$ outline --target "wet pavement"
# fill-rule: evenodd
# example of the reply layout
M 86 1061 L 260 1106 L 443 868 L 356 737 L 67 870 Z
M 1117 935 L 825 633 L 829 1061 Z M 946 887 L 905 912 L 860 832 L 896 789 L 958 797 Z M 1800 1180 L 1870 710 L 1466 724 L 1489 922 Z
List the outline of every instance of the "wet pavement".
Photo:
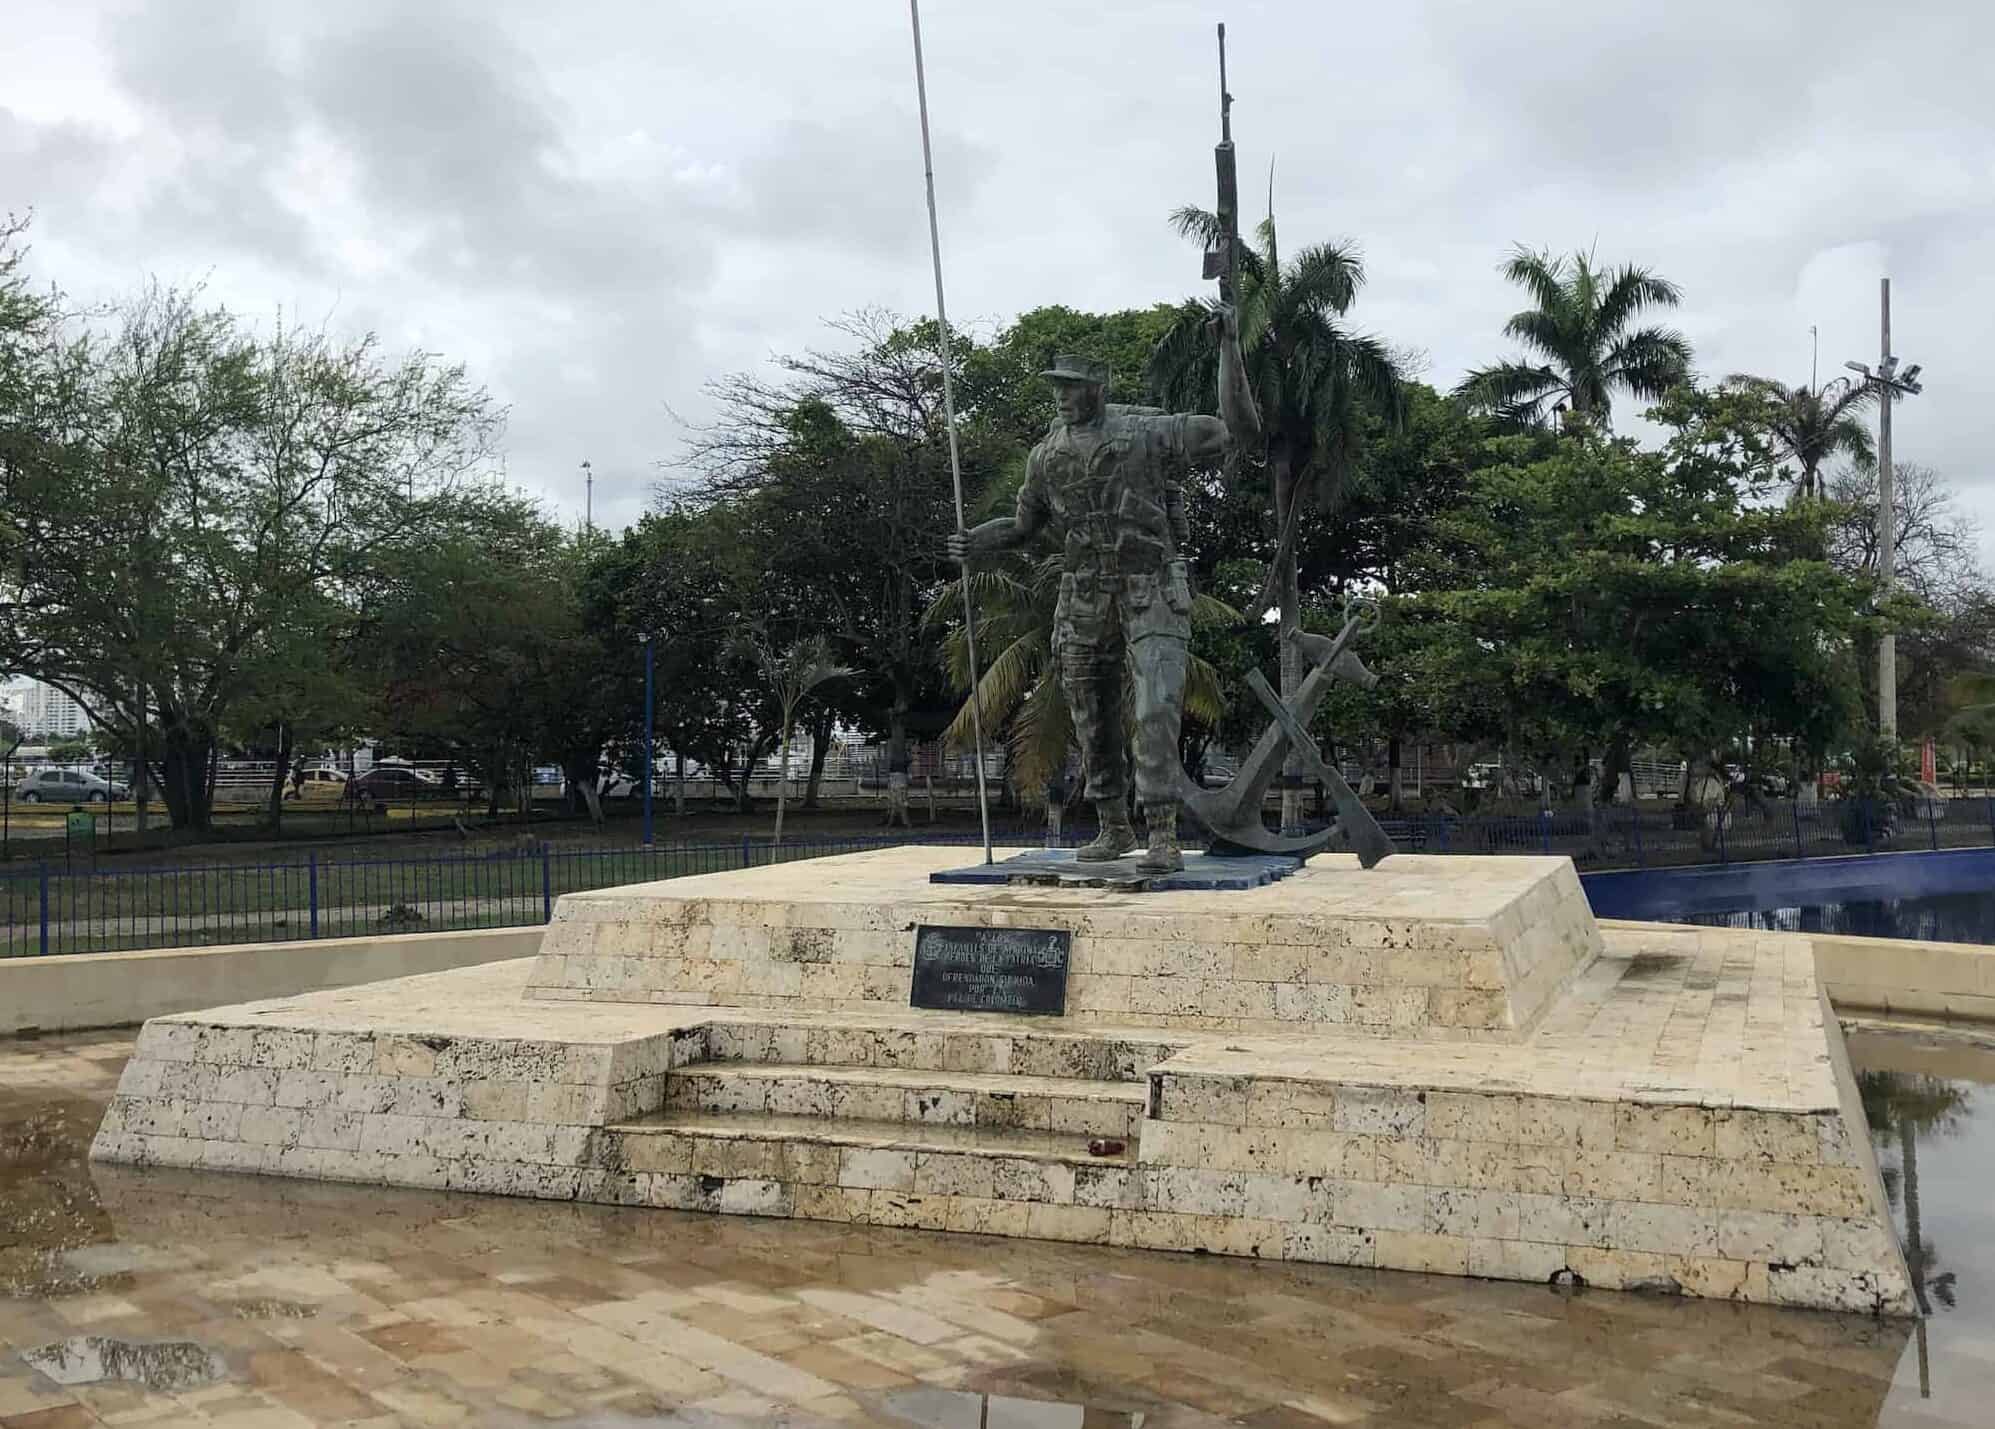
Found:
M 1919 1226 L 1918 1270 L 1932 1313 L 1920 1332 L 1908 1324 L 1708 1302 L 793 1221 L 761 1220 L 87 1164 L 87 1144 L 130 1044 L 128 1034 L 0 1042 L 0 1427 L 54 1429 L 100 1424 L 353 1425 L 961 1425 L 968 1429 L 1173 1429 L 1177 1426 L 1990 1425 L 1995 1413 L 1995 1115 L 1995 1048 L 1890 1031 L 1852 1038 L 1897 1215 Z

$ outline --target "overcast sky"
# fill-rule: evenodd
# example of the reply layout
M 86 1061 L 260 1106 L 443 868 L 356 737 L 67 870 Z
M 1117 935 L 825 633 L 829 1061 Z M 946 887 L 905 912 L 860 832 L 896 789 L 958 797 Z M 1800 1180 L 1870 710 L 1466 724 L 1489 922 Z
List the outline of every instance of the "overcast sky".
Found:
M 1520 300 L 1495 271 L 1511 243 L 1595 248 L 1603 260 L 1648 264 L 1687 291 L 1679 322 L 1708 375 L 1743 370 L 1804 382 L 1818 324 L 1823 375 L 1878 355 L 1877 278 L 1893 277 L 1896 349 L 1928 369 L 1927 393 L 1899 414 L 1898 455 L 1940 467 L 1962 490 L 1995 554 L 1995 404 L 1984 389 L 1995 302 L 1995 24 L 1985 0 L 1905 0 L 1884 9 L 1847 0 L 1402 1 L 1394 5 L 1099 0 L 1092 5 L 930 0 L 923 12 L 951 314 L 985 330 L 1038 303 L 1113 310 L 1197 291 L 1199 256 L 1164 224 L 1173 205 L 1210 201 L 1215 95 L 1212 20 L 1227 19 L 1244 204 L 1260 209 L 1269 159 L 1286 244 L 1343 236 L 1362 244 L 1371 276 L 1354 318 L 1393 343 L 1426 351 L 1437 386 L 1507 352 L 1500 326 Z M 527 3 L 9 0 L 0 63 L 0 209 L 35 209 L 33 268 L 79 295 L 114 296 L 150 275 L 192 281 L 251 316 L 285 313 L 460 358 L 510 407 L 509 472 L 569 516 L 581 511 L 580 461 L 594 465 L 598 522 L 632 520 L 708 378 L 821 339 L 820 318 L 876 303 L 915 315 L 932 307 L 907 8 L 896 0 Z

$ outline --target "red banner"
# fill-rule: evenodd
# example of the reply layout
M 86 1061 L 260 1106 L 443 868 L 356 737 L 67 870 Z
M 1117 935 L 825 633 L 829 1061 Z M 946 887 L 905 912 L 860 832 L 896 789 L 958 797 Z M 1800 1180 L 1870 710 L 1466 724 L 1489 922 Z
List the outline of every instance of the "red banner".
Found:
M 1928 784 L 1937 784 L 1936 751 L 1934 741 L 1929 738 L 1922 744 L 1921 757 L 1921 779 Z

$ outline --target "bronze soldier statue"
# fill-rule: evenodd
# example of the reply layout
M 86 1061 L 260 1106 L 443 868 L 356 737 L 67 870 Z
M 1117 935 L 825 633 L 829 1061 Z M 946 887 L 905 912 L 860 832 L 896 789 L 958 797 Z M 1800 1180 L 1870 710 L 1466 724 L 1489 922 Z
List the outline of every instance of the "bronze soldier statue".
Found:
M 1053 656 L 1066 692 L 1085 766 L 1086 792 L 1100 815 L 1100 835 L 1076 854 L 1084 862 L 1112 861 L 1135 849 L 1137 838 L 1128 814 L 1122 702 L 1126 659 L 1134 693 L 1133 758 L 1136 792 L 1144 807 L 1149 843 L 1137 866 L 1147 872 L 1169 872 L 1184 866 L 1177 838 L 1180 769 L 1178 752 L 1192 597 L 1188 564 L 1179 552 L 1186 533 L 1178 466 L 1217 466 L 1232 446 L 1258 444 L 1260 423 L 1245 377 L 1234 311 L 1222 303 L 1213 325 L 1220 342 L 1218 382 L 1221 419 L 1198 414 L 1149 415 L 1105 404 L 1106 366 L 1082 357 L 1060 356 L 1044 374 L 1054 385 L 1059 416 L 1032 451 L 1014 514 L 949 536 L 947 550 L 959 562 L 1023 546 L 1048 526 L 1064 541 L 1064 564 L 1053 631 Z

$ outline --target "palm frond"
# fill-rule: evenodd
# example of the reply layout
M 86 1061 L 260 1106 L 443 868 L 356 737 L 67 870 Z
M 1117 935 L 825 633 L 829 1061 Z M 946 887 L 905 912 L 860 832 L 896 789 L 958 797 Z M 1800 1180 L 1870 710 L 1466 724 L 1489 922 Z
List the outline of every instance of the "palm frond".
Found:
M 1650 307 L 1677 307 L 1683 295 L 1679 286 L 1640 267 L 1629 265 L 1614 273 L 1595 310 L 1598 329 L 1603 334 L 1617 333 L 1638 314 Z
M 973 714 L 971 698 L 966 698 L 943 735 L 952 747 L 962 748 L 973 739 L 975 714 L 981 714 L 983 727 L 987 732 L 1000 728 L 1024 699 L 1046 663 L 1047 644 L 1042 635 L 1037 632 L 1021 636 L 1004 646 L 981 674 L 974 699 L 977 709 Z M 951 670 L 953 681 L 959 686 L 967 680 L 967 669 L 959 667 Z
M 1195 628 L 1227 627 L 1239 623 L 1242 617 L 1239 610 L 1214 596 L 1204 593 L 1199 593 L 1194 596 L 1189 618 Z
M 1307 247 L 1300 252 L 1285 277 L 1284 304 L 1295 307 L 1324 309 L 1341 314 L 1349 308 L 1366 277 L 1359 247 L 1349 243 L 1324 243 Z
M 1186 205 L 1175 210 L 1170 214 L 1169 222 L 1180 237 L 1190 238 L 1208 246 L 1217 241 L 1224 231 L 1218 214 L 1197 206 Z
M 1012 562 L 1004 565 L 977 567 L 968 573 L 969 596 L 975 608 L 983 612 L 995 604 L 1010 603 L 1030 598 L 1033 586 L 1024 569 Z M 943 585 L 933 603 L 920 619 L 923 629 L 940 628 L 961 620 L 963 614 L 964 578 Z
M 1725 377 L 1720 384 L 1720 389 L 1763 398 L 1775 404 L 1785 406 L 1794 403 L 1798 396 L 1807 392 L 1805 387 L 1791 389 L 1777 380 L 1744 373 L 1734 373 Z
M 1514 314 L 1504 325 L 1504 333 L 1532 348 L 1547 359 L 1570 364 L 1584 349 L 1585 337 L 1563 325 L 1557 315 L 1541 309 L 1527 309 Z
M 1146 382 L 1153 396 L 1172 411 L 1202 411 L 1214 400 L 1218 356 L 1206 329 L 1211 317 L 1212 305 L 1201 300 L 1191 300 L 1182 305 L 1150 354 L 1146 369 Z
M 1539 251 L 1518 244 L 1499 270 L 1508 281 L 1525 288 L 1540 309 L 1563 317 L 1570 315 L 1570 295 L 1567 289 L 1567 259 L 1550 255 L 1549 250 Z
M 1550 366 L 1530 366 L 1518 363 L 1501 363 L 1490 367 L 1473 369 L 1455 389 L 1455 395 L 1473 410 L 1489 413 L 1507 421 L 1534 424 L 1542 420 L 1545 405 L 1560 394 L 1572 396 L 1567 382 Z
M 1613 345 L 1602 368 L 1603 379 L 1624 385 L 1638 397 L 1656 400 L 1687 377 L 1691 360 L 1691 349 L 1686 339 L 1676 330 L 1664 328 L 1646 328 L 1627 335 Z
M 1021 705 L 1009 729 L 1008 745 L 1018 786 L 1029 797 L 1044 790 L 1052 775 L 1064 768 L 1073 742 L 1072 715 L 1059 680 L 1048 670 Z
M 1222 678 L 1218 670 L 1203 658 L 1193 654 L 1188 661 L 1184 691 L 1184 712 L 1209 727 L 1216 727 L 1224 717 L 1228 706 Z

